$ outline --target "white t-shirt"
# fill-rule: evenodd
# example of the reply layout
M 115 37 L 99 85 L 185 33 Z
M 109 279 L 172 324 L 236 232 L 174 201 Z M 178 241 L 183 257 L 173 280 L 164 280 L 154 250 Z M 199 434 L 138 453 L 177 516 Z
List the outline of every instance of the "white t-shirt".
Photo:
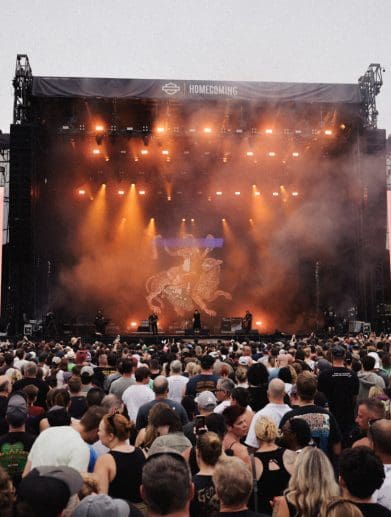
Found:
M 260 416 L 268 417 L 275 422 L 278 427 L 282 418 L 286 413 L 292 409 L 288 404 L 282 404 L 268 403 L 265 407 L 256 413 L 252 419 L 245 443 L 248 446 L 255 448 L 259 448 L 259 442 L 256 436 L 255 431 L 255 424 L 257 420 Z
M 186 385 L 190 379 L 179 374 L 173 374 L 168 377 L 168 383 L 169 389 L 168 394 L 168 398 L 180 404 L 182 400 Z
M 382 505 L 391 510 L 391 464 L 384 464 L 385 478 L 383 483 L 379 490 L 374 495 L 374 499 L 377 503 Z
M 137 415 L 140 407 L 144 404 L 154 400 L 155 397 L 153 392 L 148 385 L 140 384 L 136 384 L 127 388 L 124 392 L 122 396 L 122 400 L 126 406 L 130 420 L 136 422 Z
M 43 431 L 36 439 L 29 453 L 28 459 L 32 464 L 32 468 L 40 466 L 58 466 L 62 465 L 72 467 L 79 471 L 83 471 L 87 472 L 90 456 L 89 446 L 85 443 L 78 432 L 69 426 L 59 426 L 55 427 L 51 427 Z

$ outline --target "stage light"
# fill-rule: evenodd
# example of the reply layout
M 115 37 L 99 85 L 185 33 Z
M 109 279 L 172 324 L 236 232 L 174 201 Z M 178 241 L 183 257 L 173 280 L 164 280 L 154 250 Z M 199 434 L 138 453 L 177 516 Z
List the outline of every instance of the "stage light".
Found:
M 299 135 L 302 134 L 302 130 L 296 129 L 295 132 L 295 134 Z
M 271 194 L 275 197 L 278 197 L 279 195 L 279 193 L 278 192 L 274 192 Z
M 243 129 L 239 128 L 237 128 L 236 131 L 237 134 L 242 134 L 243 133 Z
M 343 122 L 342 124 L 341 122 L 340 127 L 342 130 L 346 129 L 346 126 Z
M 256 196 L 260 196 L 260 192 L 259 191 L 255 191 L 254 194 Z
M 107 162 L 111 161 L 110 160 L 110 159 L 107 155 L 105 158 L 106 163 Z
M 125 154 L 128 152 L 125 150 L 120 150 L 120 154 Z
M 193 218 L 191 218 L 191 222 L 194 223 L 195 221 L 195 219 Z
M 292 196 L 297 197 L 298 196 L 298 192 L 296 191 L 294 192 L 292 192 Z
M 292 152 L 292 157 L 299 157 L 299 152 Z
M 62 131 L 63 129 L 65 131 L 70 129 L 70 126 L 68 125 L 63 125 L 62 127 Z
M 262 324 L 262 321 L 256 321 L 256 326 L 262 326 L 263 322 Z
M 139 195 L 145 195 L 145 190 L 139 190 Z
M 222 196 L 222 191 L 216 191 L 216 196 Z
M 235 196 L 240 196 L 241 194 L 241 192 L 239 191 L 235 191 L 234 195 L 235 193 Z
M 247 151 L 246 154 L 246 156 L 250 157 L 254 156 L 254 152 L 252 151 Z
M 167 196 L 167 200 L 170 201 L 172 200 L 172 197 L 171 196 Z
M 139 157 L 138 156 L 134 156 L 134 161 L 137 162 L 139 161 Z
M 132 321 L 130 324 L 131 327 L 133 328 L 137 327 L 137 322 Z
M 277 154 L 273 151 L 270 151 L 268 154 L 269 157 L 275 157 L 276 155 Z
M 222 218 L 222 221 L 223 223 L 227 221 L 226 220 L 225 218 Z
M 324 129 L 324 134 L 327 136 L 331 136 L 333 133 L 331 129 L 326 129 L 325 131 Z
M 96 132 L 103 132 L 104 130 L 104 126 L 102 125 L 96 125 L 95 128 Z
M 93 149 L 92 154 L 95 155 L 100 155 L 101 151 L 98 149 Z
M 196 132 L 196 128 L 190 128 L 189 131 L 191 133 L 195 133 Z
M 118 190 L 118 195 L 122 196 L 125 195 L 125 191 L 123 190 Z
M 148 155 L 148 150 L 147 149 L 143 149 L 139 152 L 143 155 Z
M 212 133 L 212 128 L 208 127 L 206 127 L 203 129 L 204 133 L 208 133 L 208 134 Z
M 83 189 L 79 189 L 78 192 L 78 193 L 80 196 L 84 196 L 86 193 L 87 192 Z
M 165 132 L 165 128 L 163 127 L 157 127 L 156 130 L 156 132 L 161 134 Z
M 265 131 L 265 134 L 273 134 L 273 129 L 269 128 L 268 127 Z
M 162 150 L 162 155 L 169 155 L 169 151 L 167 150 Z
M 186 219 L 184 218 L 182 218 L 182 222 L 186 222 Z

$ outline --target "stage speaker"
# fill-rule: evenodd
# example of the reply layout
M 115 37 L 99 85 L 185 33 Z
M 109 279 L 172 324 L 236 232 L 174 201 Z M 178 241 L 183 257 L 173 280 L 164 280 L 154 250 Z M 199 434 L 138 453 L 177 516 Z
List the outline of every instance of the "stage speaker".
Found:
M 231 318 L 222 318 L 221 323 L 221 328 L 220 328 L 222 332 L 231 332 Z

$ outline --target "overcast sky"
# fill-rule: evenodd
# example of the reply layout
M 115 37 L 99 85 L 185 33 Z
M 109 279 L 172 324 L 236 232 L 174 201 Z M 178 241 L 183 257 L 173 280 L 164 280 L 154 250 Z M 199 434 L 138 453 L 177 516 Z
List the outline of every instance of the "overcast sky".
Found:
M 378 97 L 379 127 L 391 132 L 391 0 L 223 0 L 66 0 L 24 0 L 12 1 L 0 0 L 1 9 L 0 80 L 0 129 L 7 133 L 12 119 L 13 91 L 11 86 L 17 53 L 28 53 L 34 75 L 142 78 L 231 80 L 235 81 L 356 82 L 371 62 L 380 63 L 386 70 L 382 92 Z

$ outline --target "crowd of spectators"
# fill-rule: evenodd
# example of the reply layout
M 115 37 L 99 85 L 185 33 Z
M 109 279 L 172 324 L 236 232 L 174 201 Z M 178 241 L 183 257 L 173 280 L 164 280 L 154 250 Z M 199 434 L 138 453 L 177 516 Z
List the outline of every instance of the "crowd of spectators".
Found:
M 174 517 L 253 517 L 271 515 L 278 517 L 327 517 L 391 516 L 391 337 L 372 334 L 367 336 L 283 338 L 279 341 L 260 342 L 205 340 L 129 344 L 117 338 L 111 343 L 86 343 L 78 337 L 66 342 L 32 342 L 26 338 L 16 343 L 0 342 L 0 515 L 6 517 L 101 517 L 169 516 Z

